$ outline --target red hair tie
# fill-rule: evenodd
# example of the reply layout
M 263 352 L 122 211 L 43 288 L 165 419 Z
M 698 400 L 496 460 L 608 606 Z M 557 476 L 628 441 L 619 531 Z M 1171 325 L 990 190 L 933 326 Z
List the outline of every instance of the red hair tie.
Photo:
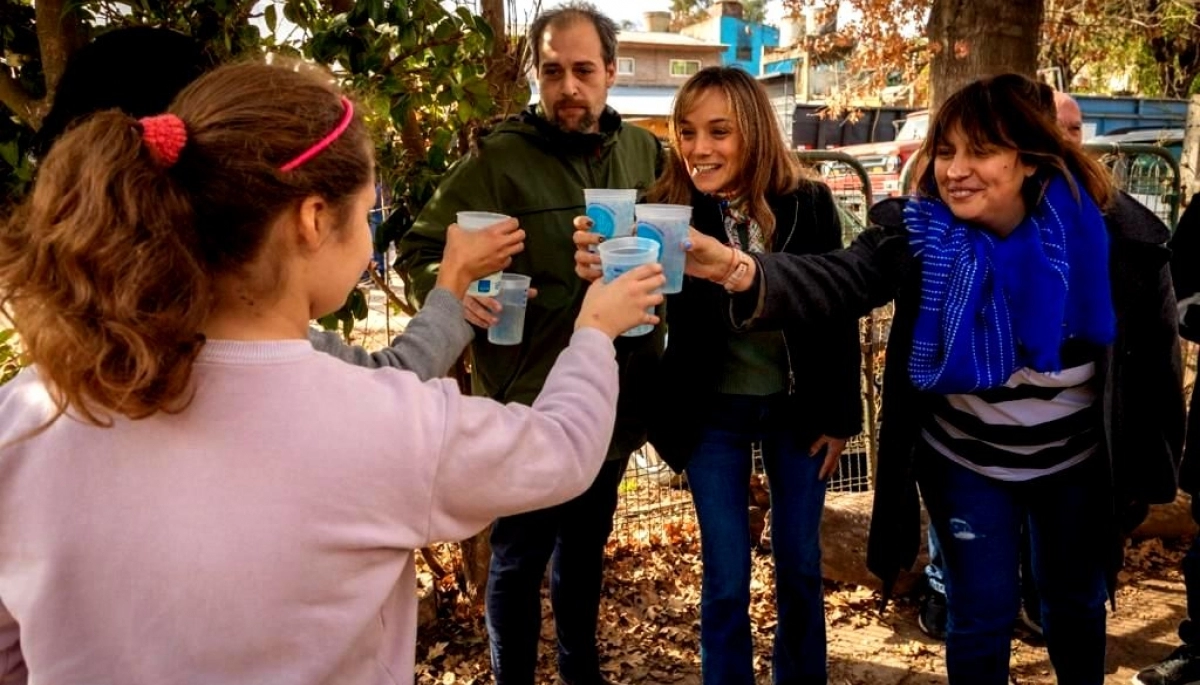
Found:
M 187 134 L 184 122 L 177 116 L 173 114 L 163 114 L 139 119 L 142 131 L 143 141 L 155 162 L 163 169 L 169 168 L 176 163 L 187 141 Z

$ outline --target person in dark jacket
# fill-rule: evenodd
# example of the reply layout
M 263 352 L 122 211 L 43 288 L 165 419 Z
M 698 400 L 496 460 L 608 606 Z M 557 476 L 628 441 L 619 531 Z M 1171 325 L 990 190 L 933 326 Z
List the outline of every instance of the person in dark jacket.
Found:
M 1200 536 L 1196 536 L 1182 560 L 1185 589 L 1187 616 L 1178 626 L 1178 634 L 1182 644 L 1164 659 L 1140 670 L 1133 679 L 1137 685 L 1184 685 L 1200 682 Z M 1171 251 L 1171 272 L 1178 304 L 1179 335 L 1191 342 L 1200 342 L 1200 196 L 1194 196 L 1180 219 L 1169 244 Z M 1200 393 L 1196 392 L 1200 384 L 1194 381 L 1187 420 L 1186 440 L 1180 472 L 1180 487 L 1192 497 L 1192 518 L 1200 522 Z
M 1020 524 L 1027 521 L 1032 533 L 1034 575 L 1042 598 L 1045 638 L 1060 684 L 1097 685 L 1103 682 L 1105 602 L 1121 560 L 1121 536 L 1151 503 L 1173 501 L 1183 419 L 1175 313 L 1163 224 L 1129 197 L 1115 192 L 1099 166 L 1061 136 L 1052 117 L 1029 95 L 1037 86 L 1025 77 L 1010 74 L 973 81 L 942 104 L 921 153 L 931 158 L 914 198 L 885 201 L 871 210 L 873 225 L 849 249 L 823 256 L 756 255 L 750 278 L 729 303 L 733 321 L 764 327 L 864 312 L 894 297 L 897 307 L 887 350 L 880 445 L 868 565 L 884 581 L 885 599 L 899 571 L 912 566 L 919 543 L 918 483 L 944 550 L 948 597 L 947 667 L 950 683 L 1007 684 L 1012 618 L 1020 601 L 1016 570 Z M 694 233 L 688 273 L 714 279 L 728 250 Z
M 835 470 L 846 440 L 860 431 L 862 410 L 856 316 L 817 326 L 793 325 L 780 330 L 750 331 L 728 326 L 726 290 L 748 276 L 749 255 L 776 252 L 798 254 L 826 252 L 843 247 L 841 223 L 829 188 L 805 177 L 781 139 L 768 96 L 760 84 L 740 68 L 709 67 L 692 76 L 677 93 L 670 124 L 672 156 L 662 176 L 648 194 L 648 201 L 691 205 L 694 229 L 732 248 L 722 284 L 687 278 L 681 293 L 668 296 L 667 317 L 670 343 L 665 350 L 649 437 L 659 454 L 676 470 L 686 470 L 700 526 L 703 568 L 700 639 L 702 676 L 705 685 L 751 685 L 755 682 L 749 609 L 751 562 L 748 489 L 754 444 L 759 442 L 770 487 L 771 546 L 776 562 L 777 621 L 773 665 L 776 684 L 827 683 L 825 626 L 819 533 L 828 476 Z M 584 279 L 595 279 L 598 257 L 586 249 L 599 237 L 580 230 L 577 234 L 576 271 Z

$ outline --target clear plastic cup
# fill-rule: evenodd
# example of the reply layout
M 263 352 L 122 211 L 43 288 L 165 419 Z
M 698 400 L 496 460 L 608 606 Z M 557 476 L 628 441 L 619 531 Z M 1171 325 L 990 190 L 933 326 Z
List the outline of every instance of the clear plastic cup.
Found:
M 587 215 L 593 222 L 592 231 L 600 235 L 606 240 L 633 235 L 637 189 L 600 189 L 584 188 L 584 193 Z
M 502 306 L 498 316 L 498 321 L 488 328 L 488 342 L 498 345 L 516 345 L 522 343 L 529 288 L 531 283 L 531 277 L 518 274 L 504 273 L 501 278 L 501 285 L 497 298 Z
M 608 283 L 626 272 L 644 264 L 652 264 L 658 261 L 659 246 L 655 241 L 641 237 L 621 237 L 601 243 L 599 247 L 603 281 Z M 650 333 L 654 327 L 650 324 L 642 324 L 620 334 L 627 337 L 640 336 Z M 648 307 L 646 312 L 653 314 L 653 307 Z
M 692 210 L 689 205 L 655 204 L 637 204 L 635 208 L 637 224 L 637 236 L 654 240 L 660 247 L 659 261 L 662 265 L 666 282 L 662 292 L 668 294 L 682 292 L 684 271 L 686 256 L 682 243 L 687 239 Z
M 492 226 L 511 217 L 499 213 L 475 211 L 462 211 L 457 213 L 457 223 L 464 231 L 478 231 Z M 502 270 L 473 282 L 468 287 L 467 294 L 482 297 L 496 297 L 500 290 Z

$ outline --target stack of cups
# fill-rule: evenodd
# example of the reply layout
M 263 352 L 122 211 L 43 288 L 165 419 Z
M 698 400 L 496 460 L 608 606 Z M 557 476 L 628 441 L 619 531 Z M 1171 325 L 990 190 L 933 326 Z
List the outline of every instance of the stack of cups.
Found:
M 644 264 L 652 264 L 658 262 L 659 245 L 652 240 L 641 237 L 624 237 L 606 241 L 599 245 L 603 281 L 607 284 L 622 274 Z M 628 337 L 646 335 L 654 329 L 651 324 L 643 324 L 632 328 L 621 334 Z M 647 313 L 653 314 L 653 307 L 649 307 Z
M 655 241 L 660 249 L 659 261 L 663 267 L 666 283 L 661 291 L 666 294 L 678 293 L 682 291 L 686 254 L 682 245 L 687 238 L 692 208 L 686 205 L 658 204 L 639 204 L 635 206 L 637 223 L 637 236 Z
M 457 213 L 457 224 L 465 231 L 476 231 L 485 229 L 510 218 L 506 215 L 491 212 L 469 211 L 462 211 Z M 483 297 L 495 297 L 500 293 L 502 272 L 500 271 L 480 279 L 471 283 L 467 291 L 468 295 Z
M 488 329 L 488 342 L 498 345 L 516 345 L 522 343 L 529 287 L 531 283 L 531 277 L 518 274 L 504 273 L 500 280 L 501 285 L 497 298 L 501 305 L 498 321 Z

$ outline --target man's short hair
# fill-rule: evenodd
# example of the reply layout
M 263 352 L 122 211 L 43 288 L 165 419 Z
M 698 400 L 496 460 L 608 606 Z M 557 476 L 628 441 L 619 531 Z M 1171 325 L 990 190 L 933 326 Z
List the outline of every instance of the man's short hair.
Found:
M 540 67 L 540 43 L 545 32 L 550 26 L 561 27 L 579 21 L 589 21 L 594 26 L 600 39 L 604 61 L 606 65 L 614 64 L 616 60 L 618 27 L 613 20 L 601 12 L 591 3 L 580 0 L 574 0 L 540 13 L 529 27 L 528 38 L 532 51 L 533 61 L 535 69 Z

